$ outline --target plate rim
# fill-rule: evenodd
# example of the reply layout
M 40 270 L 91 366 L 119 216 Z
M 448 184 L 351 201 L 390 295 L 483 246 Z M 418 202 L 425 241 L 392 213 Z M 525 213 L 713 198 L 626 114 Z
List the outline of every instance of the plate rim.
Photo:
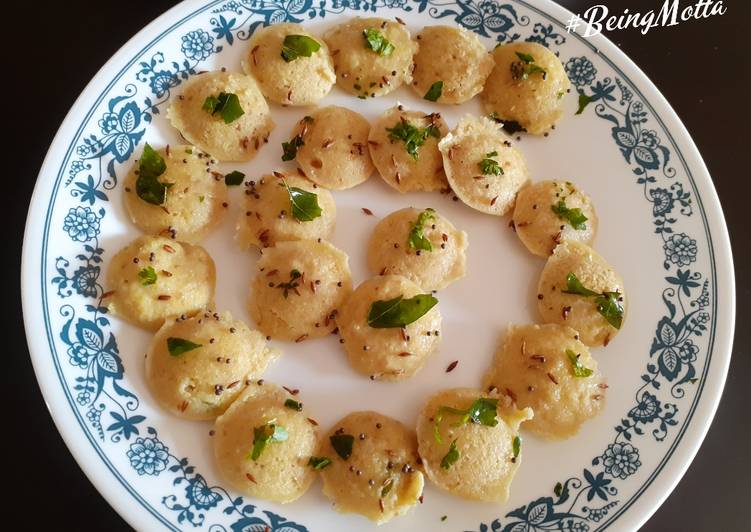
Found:
M 702 386 L 675 442 L 625 508 L 619 508 L 617 525 L 634 528 L 642 526 L 664 502 L 689 468 L 711 425 L 723 392 L 731 358 L 736 308 L 735 277 L 728 230 L 720 202 L 710 174 L 693 139 L 669 102 L 644 72 L 623 52 L 603 34 L 587 39 L 571 33 L 623 75 L 636 90 L 649 94 L 643 102 L 654 111 L 656 105 L 661 110 L 653 113 L 682 157 L 686 168 L 698 171 L 687 172 L 704 210 L 704 225 L 712 258 L 710 265 L 716 288 L 715 331 L 712 348 L 708 350 Z M 199 0 L 187 0 L 174 6 L 149 23 L 126 42 L 98 71 L 82 91 L 66 115 L 51 143 L 39 172 L 29 206 L 23 240 L 21 271 L 22 309 L 29 353 L 43 398 L 57 429 L 79 466 L 98 491 L 120 516 L 135 528 L 145 528 L 157 521 L 171 529 L 177 528 L 151 512 L 135 512 L 130 497 L 122 498 L 123 493 L 138 498 L 138 494 L 127 487 L 128 481 L 111 482 L 116 470 L 101 467 L 90 460 L 89 436 L 75 424 L 76 414 L 68 409 L 67 400 L 54 372 L 45 372 L 51 365 L 42 358 L 50 352 L 45 340 L 33 330 L 32 323 L 44 323 L 43 306 L 35 305 L 41 295 L 35 275 L 41 272 L 42 250 L 32 247 L 30 235 L 43 233 L 38 227 L 48 214 L 35 218 L 50 196 L 42 196 L 42 192 L 54 192 L 55 179 L 47 183 L 42 179 L 55 166 L 54 155 L 62 138 L 70 135 L 87 102 L 99 100 L 86 98 L 114 82 L 106 74 L 125 60 L 123 70 L 140 56 L 134 49 L 146 50 L 158 39 L 186 20 L 213 7 L 223 0 L 206 3 Z M 550 0 L 537 0 L 532 4 L 524 0 L 510 0 L 558 23 L 572 13 Z M 655 492 L 648 502 L 644 496 L 645 491 Z M 85 115 L 87 122 L 95 105 Z M 677 128 L 669 129 L 665 119 Z M 603 527 L 611 526 L 614 521 L 608 520 Z M 140 46 L 150 35 L 154 38 Z M 96 452 L 102 454 L 97 445 L 93 445 Z M 634 71 L 629 77 L 624 70 Z M 670 461 L 672 468 L 664 471 Z M 176 22 L 168 24 L 178 14 Z

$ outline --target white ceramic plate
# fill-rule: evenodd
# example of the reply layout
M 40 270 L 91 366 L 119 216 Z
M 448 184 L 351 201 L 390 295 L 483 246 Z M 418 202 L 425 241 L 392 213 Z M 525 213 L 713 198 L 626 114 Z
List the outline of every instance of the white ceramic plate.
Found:
M 39 176 L 30 209 L 24 244 L 22 284 L 26 329 L 35 369 L 49 409 L 72 454 L 102 494 L 127 521 L 138 529 L 283 530 L 366 530 L 375 528 L 361 517 L 334 513 L 317 483 L 300 501 L 284 506 L 244 499 L 222 487 L 213 463 L 209 424 L 181 421 L 156 408 L 144 384 L 142 358 L 150 335 L 108 317 L 99 306 L 104 268 L 114 252 L 138 234 L 124 214 L 118 182 L 145 141 L 158 146 L 179 141 L 164 117 L 166 102 L 196 70 L 238 69 L 251 31 L 261 24 L 289 21 L 304 22 L 315 34 L 348 17 L 371 14 L 404 19 L 413 33 L 425 25 L 460 24 L 480 34 L 487 44 L 516 39 L 539 42 L 558 52 L 576 89 L 596 100 L 578 117 L 576 91 L 566 97 L 566 116 L 548 138 L 523 137 L 520 143 L 535 179 L 568 178 L 592 195 L 602 223 L 595 247 L 624 276 L 631 306 L 624 329 L 607 348 L 593 350 L 610 384 L 605 411 L 573 438 L 556 444 L 525 436 L 524 460 L 506 505 L 470 503 L 427 486 L 424 504 L 382 527 L 387 530 L 506 530 L 637 528 L 658 507 L 685 471 L 706 433 L 721 394 L 730 358 L 734 315 L 734 280 L 727 232 L 715 191 L 698 151 L 673 110 L 643 73 L 604 37 L 586 39 L 564 32 L 569 13 L 551 2 L 439 0 L 251 0 L 182 3 L 146 27 L 109 61 L 78 99 L 57 134 Z M 470 235 L 467 277 L 439 294 L 444 322 L 443 347 L 414 379 L 396 384 L 372 382 L 352 372 L 335 338 L 281 346 L 286 353 L 265 378 L 301 390 L 301 398 L 325 427 L 352 410 L 375 409 L 412 425 L 425 399 L 440 388 L 477 385 L 507 324 L 536 320 L 535 285 L 544 262 L 529 255 L 503 220 L 480 214 L 440 194 L 397 195 L 376 176 L 364 185 L 335 195 L 339 218 L 333 242 L 349 254 L 355 283 L 365 280 L 364 243 L 379 217 L 405 206 L 435 207 Z M 233 246 L 233 223 L 241 207 L 241 190 L 233 190 L 230 217 L 204 244 L 218 265 L 217 306 L 249 321 L 244 301 L 256 257 Z M 335 89 L 322 103 L 350 106 L 371 119 L 399 100 L 412 109 L 440 110 L 451 126 L 466 112 L 481 113 L 477 100 L 460 107 L 432 105 L 403 88 L 388 97 L 362 101 Z M 276 126 L 269 144 L 252 164 L 223 165 L 255 177 L 280 165 L 280 144 L 306 110 L 273 108 Z M 460 363 L 452 373 L 443 371 L 453 359 Z M 362 215 L 362 206 L 373 210 L 375 217 Z

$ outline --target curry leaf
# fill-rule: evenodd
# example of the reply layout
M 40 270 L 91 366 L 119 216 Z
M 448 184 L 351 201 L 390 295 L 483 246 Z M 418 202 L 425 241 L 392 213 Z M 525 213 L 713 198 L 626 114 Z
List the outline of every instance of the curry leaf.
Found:
M 367 317 L 367 322 L 370 327 L 375 328 L 400 328 L 410 324 L 418 320 L 434 307 L 439 302 L 436 298 L 430 294 L 421 294 L 405 300 L 402 296 L 389 300 L 381 300 L 373 302 Z
M 336 452 L 342 459 L 347 460 L 351 456 L 354 442 L 354 436 L 347 434 L 335 434 L 329 437 L 332 446 Z
M 167 191 L 172 184 L 160 182 L 157 178 L 163 174 L 166 170 L 166 163 L 163 157 L 158 153 L 146 142 L 143 153 L 139 161 L 138 177 L 136 181 L 136 192 L 139 198 L 149 203 L 156 205 L 161 205 L 165 203 Z
M 172 337 L 167 337 L 167 345 L 168 351 L 171 356 L 178 356 L 182 354 L 193 350 L 202 347 L 202 345 L 193 342 L 182 338 Z

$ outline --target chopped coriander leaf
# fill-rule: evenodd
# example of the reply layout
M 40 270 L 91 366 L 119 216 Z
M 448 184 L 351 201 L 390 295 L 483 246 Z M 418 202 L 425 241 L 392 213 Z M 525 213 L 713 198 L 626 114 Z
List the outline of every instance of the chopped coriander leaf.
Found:
M 325 457 L 318 457 L 312 456 L 309 458 L 308 465 L 310 466 L 315 470 L 321 470 L 333 463 L 329 458 Z
M 165 203 L 167 191 L 173 183 L 163 183 L 156 179 L 166 171 L 166 164 L 162 156 L 158 153 L 146 142 L 139 164 L 138 176 L 136 182 L 136 192 L 139 198 L 149 203 L 156 205 L 161 205 Z
M 146 286 L 151 285 L 156 283 L 157 279 L 157 274 L 155 270 L 152 266 L 147 266 L 149 267 L 144 268 L 138 272 L 138 277 L 141 285 Z
M 202 347 L 202 345 L 190 341 L 182 338 L 172 337 L 167 337 L 167 345 L 168 351 L 171 356 L 178 356 L 182 354 L 193 350 Z
M 436 102 L 440 97 L 442 95 L 442 91 L 444 83 L 443 81 L 436 81 L 431 85 L 429 89 L 424 96 L 424 99 L 429 101 Z
M 318 202 L 318 198 L 317 194 L 307 191 L 297 187 L 290 187 L 283 180 L 283 185 L 287 190 L 290 200 L 292 214 L 294 218 L 301 222 L 311 221 L 321 216 L 322 210 Z
M 269 422 L 265 424 L 254 428 L 254 438 L 252 452 L 246 457 L 255 461 L 259 458 L 265 449 L 268 443 L 274 443 L 286 441 L 288 438 L 288 433 L 285 428 L 272 422 Z
M 442 439 L 440 433 L 440 424 L 443 418 L 443 413 L 449 413 L 462 416 L 461 420 L 455 426 L 460 426 L 466 423 L 469 418 L 468 411 L 445 406 L 440 406 L 437 413 L 434 417 L 434 435 L 435 439 L 438 443 L 442 443 Z
M 225 175 L 225 184 L 228 186 L 236 186 L 242 184 L 245 177 L 244 173 L 237 171 L 233 171 Z
M 366 47 L 382 56 L 389 56 L 394 52 L 395 48 L 393 44 L 387 40 L 383 34 L 378 29 L 372 28 L 368 28 L 363 31 Z
M 451 443 L 448 451 L 446 455 L 442 459 L 440 464 L 441 468 L 448 470 L 451 466 L 457 462 L 460 457 L 460 454 L 456 446 L 456 438 Z
M 566 354 L 570 361 L 572 366 L 572 370 L 575 377 L 580 378 L 588 377 L 592 375 L 593 371 L 590 369 L 583 366 L 579 360 L 579 355 L 570 349 L 566 349 Z
M 403 121 L 400 120 L 394 127 L 385 129 L 389 134 L 389 139 L 393 141 L 400 140 L 404 142 L 407 152 L 411 155 L 413 159 L 418 160 L 419 156 L 419 149 L 425 142 L 429 136 L 440 138 L 440 132 L 437 127 L 431 124 L 425 128 L 418 128 L 405 120 Z
M 431 208 L 427 208 L 420 213 L 416 221 L 411 224 L 408 239 L 408 246 L 413 249 L 428 251 L 432 251 L 433 247 L 431 242 L 424 234 L 424 226 L 427 222 L 435 219 L 435 211 Z
M 518 435 L 513 439 L 512 443 L 512 447 L 513 457 L 516 458 L 519 456 L 521 448 L 521 439 Z
M 454 425 L 458 427 L 470 422 L 486 426 L 493 427 L 498 424 L 497 415 L 497 409 L 498 399 L 484 398 L 481 397 L 474 401 L 467 410 L 463 410 L 445 406 L 440 406 L 437 413 L 434 417 L 434 437 L 438 443 L 442 443 L 442 439 L 440 433 L 440 424 L 443 418 L 443 415 L 447 413 L 461 416 L 460 420 Z
M 351 456 L 354 442 L 354 436 L 347 434 L 335 434 L 329 437 L 332 446 L 336 452 L 342 459 L 347 460 Z
M 220 92 L 218 96 L 211 95 L 206 98 L 201 108 L 212 115 L 219 114 L 225 124 L 229 124 L 236 120 L 245 113 L 241 106 L 238 96 L 233 93 Z
M 192 148 L 186 148 L 185 151 L 186 154 L 191 154 L 193 153 Z
M 622 297 L 619 292 L 607 292 L 600 293 L 587 289 L 583 285 L 574 273 L 570 272 L 567 276 L 567 288 L 562 292 L 587 297 L 595 297 L 594 302 L 598 311 L 608 322 L 612 326 L 617 329 L 621 328 L 624 311 L 620 301 Z
M 588 105 L 594 101 L 594 98 L 587 95 L 583 93 L 580 93 L 578 99 L 578 109 L 575 114 L 580 115 Z
M 302 411 L 303 407 L 302 403 L 299 402 L 293 399 L 286 399 L 284 403 L 284 406 L 292 410 L 298 411 Z
M 200 195 L 199 198 L 199 202 L 204 202 L 205 198 L 205 196 L 204 195 Z
M 304 145 L 304 142 L 301 134 L 299 134 L 294 137 L 288 142 L 283 142 L 282 145 L 283 150 L 282 161 L 289 161 L 294 160 L 297 154 L 297 149 Z
M 489 398 L 477 398 L 470 407 L 469 412 L 470 419 L 472 422 L 486 426 L 494 427 L 498 424 L 497 415 L 497 410 L 498 400 Z
M 554 213 L 561 219 L 567 222 L 576 230 L 586 230 L 586 225 L 585 223 L 588 219 L 582 212 L 580 208 L 568 208 L 566 205 L 564 200 L 559 200 L 556 204 L 551 206 Z
M 584 296 L 588 297 L 600 295 L 596 292 L 585 288 L 581 282 L 576 275 L 571 271 L 567 276 L 566 280 L 567 282 L 567 288 L 562 292 L 566 293 Z
M 541 73 L 544 80 L 547 74 L 546 70 L 536 64 L 532 55 L 519 52 L 515 52 L 520 61 L 516 61 L 511 63 L 510 67 L 513 79 L 520 80 L 524 80 L 528 79 L 530 75 L 537 73 Z
M 302 35 L 287 35 L 284 39 L 282 46 L 281 56 L 285 62 L 290 62 L 301 57 L 309 57 L 320 49 L 321 45 L 314 39 L 308 36 Z
M 492 158 L 498 156 L 498 151 L 493 151 L 486 154 L 484 158 L 478 163 L 478 165 L 483 175 L 503 175 L 504 173 L 503 169 L 496 160 Z
M 389 300 L 380 300 L 373 302 L 368 313 L 367 322 L 370 327 L 375 328 L 400 328 L 410 324 L 418 320 L 434 307 L 438 302 L 436 298 L 430 294 L 421 294 L 405 300 L 402 296 Z

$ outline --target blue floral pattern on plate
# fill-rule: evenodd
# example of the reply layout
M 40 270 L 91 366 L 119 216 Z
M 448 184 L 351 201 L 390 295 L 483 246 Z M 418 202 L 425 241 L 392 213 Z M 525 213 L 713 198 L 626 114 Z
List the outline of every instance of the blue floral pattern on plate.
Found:
M 69 166 L 65 185 L 81 205 L 70 209 L 59 221 L 65 235 L 82 247 L 76 257 L 57 257 L 54 262 L 55 275 L 51 280 L 62 303 L 58 310 L 66 323 L 58 335 L 66 347 L 69 364 L 79 372 L 73 387 L 76 402 L 99 439 L 123 444 L 123 452 L 136 474 L 143 476 L 172 475 L 174 491 L 163 496 L 162 503 L 181 525 L 203 526 L 212 521 L 217 510 L 233 518 L 230 528 L 235 531 L 305 531 L 306 527 L 232 497 L 224 488 L 209 485 L 185 457 L 174 456 L 139 412 L 139 398 L 122 384 L 124 369 L 103 301 L 107 296 L 100 282 L 103 249 L 99 243 L 101 223 L 108 211 L 109 192 L 117 183 L 116 164 L 126 162 L 142 139 L 145 129 L 169 98 L 172 90 L 195 73 L 198 65 L 227 47 L 248 39 L 257 27 L 284 21 L 300 22 L 346 11 L 372 13 L 381 7 L 427 13 L 434 19 L 448 19 L 484 36 L 503 42 L 521 39 L 554 48 L 567 41 L 559 24 L 545 19 L 530 25 L 530 18 L 512 4 L 485 0 L 234 0 L 213 5 L 202 27 L 192 29 L 179 37 L 182 57 L 169 60 L 159 51 L 139 63 L 134 80 L 107 101 L 107 109 L 96 122 L 97 130 L 81 137 Z M 648 430 L 655 441 L 663 441 L 671 429 L 679 424 L 679 401 L 686 393 L 686 386 L 697 382 L 696 364 L 701 354 L 697 339 L 706 331 L 711 320 L 709 282 L 702 272 L 690 270 L 700 252 L 695 238 L 678 229 L 682 218 L 693 216 L 693 201 L 671 165 L 671 149 L 664 144 L 643 103 L 636 98 L 632 87 L 619 77 L 602 77 L 589 56 L 563 58 L 566 72 L 578 92 L 590 98 L 596 116 L 609 123 L 613 141 L 630 168 L 651 209 L 654 232 L 662 241 L 665 288 L 661 297 L 667 311 L 657 325 L 640 387 L 634 393 L 632 406 L 614 429 L 613 440 L 579 474 L 556 485 L 552 496 L 543 496 L 506 514 L 503 518 L 479 525 L 480 532 L 542 530 L 587 531 L 596 526 L 619 504 L 617 483 L 635 475 L 642 465 L 638 444 Z M 75 295 L 86 304 L 63 301 Z M 227 530 L 216 523 L 212 530 Z

